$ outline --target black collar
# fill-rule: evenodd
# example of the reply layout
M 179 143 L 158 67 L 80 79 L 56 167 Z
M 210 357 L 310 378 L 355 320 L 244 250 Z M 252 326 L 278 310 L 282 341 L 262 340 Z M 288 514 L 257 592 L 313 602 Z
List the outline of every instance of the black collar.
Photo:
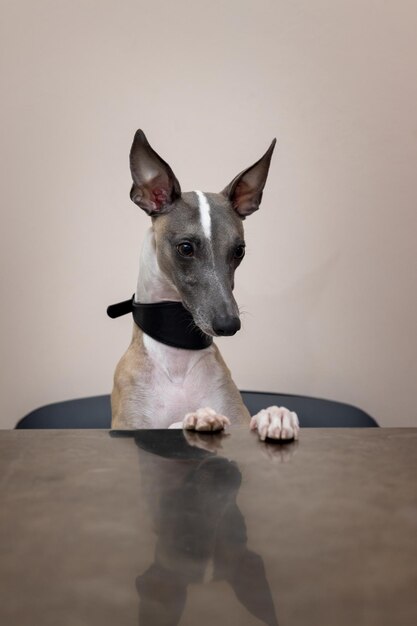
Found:
M 191 313 L 185 309 L 181 302 L 173 302 L 169 301 L 146 304 L 135 302 L 133 298 L 107 307 L 107 313 L 112 319 L 132 312 L 134 321 L 147 335 L 160 342 L 173 347 L 191 350 L 200 350 L 209 347 L 212 343 L 212 337 L 202 332 L 195 324 Z

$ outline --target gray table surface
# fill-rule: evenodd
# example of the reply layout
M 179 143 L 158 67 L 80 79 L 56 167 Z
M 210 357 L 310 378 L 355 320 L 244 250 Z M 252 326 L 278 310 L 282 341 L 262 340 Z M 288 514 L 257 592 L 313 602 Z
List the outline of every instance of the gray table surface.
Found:
M 236 427 L 229 436 L 190 436 L 188 442 L 181 431 L 141 431 L 117 434 L 106 431 L 0 431 L 1 508 L 0 513 L 0 624 L 10 626 L 62 626 L 209 625 L 352 626 L 417 625 L 417 429 L 305 429 L 299 442 L 285 445 L 261 444 L 254 433 Z

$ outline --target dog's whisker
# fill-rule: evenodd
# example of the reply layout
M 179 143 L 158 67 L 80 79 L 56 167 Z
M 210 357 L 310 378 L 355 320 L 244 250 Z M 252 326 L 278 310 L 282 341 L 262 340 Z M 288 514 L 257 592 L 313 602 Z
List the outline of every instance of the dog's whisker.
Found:
M 245 308 L 239 307 L 239 312 L 240 316 L 246 316 L 253 317 L 253 313 Z

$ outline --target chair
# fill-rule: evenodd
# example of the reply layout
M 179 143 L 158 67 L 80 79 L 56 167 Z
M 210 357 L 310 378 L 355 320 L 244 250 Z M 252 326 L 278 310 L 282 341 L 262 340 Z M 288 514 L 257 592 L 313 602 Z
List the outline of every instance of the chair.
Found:
M 284 406 L 297 413 L 302 427 L 378 427 L 377 422 L 366 413 L 357 407 L 339 402 L 305 396 L 248 391 L 241 391 L 242 398 L 249 411 L 253 415 L 263 408 L 273 405 Z M 50 404 L 37 409 L 20 419 L 16 426 L 17 429 L 109 429 L 111 425 L 110 395 L 101 395 Z

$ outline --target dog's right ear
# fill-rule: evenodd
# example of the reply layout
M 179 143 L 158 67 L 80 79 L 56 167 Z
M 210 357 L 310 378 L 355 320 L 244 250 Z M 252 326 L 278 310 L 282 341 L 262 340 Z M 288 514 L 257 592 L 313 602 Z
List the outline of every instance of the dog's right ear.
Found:
M 169 165 L 153 150 L 142 130 L 138 130 L 135 135 L 130 153 L 130 166 L 133 182 L 130 194 L 132 201 L 152 216 L 168 212 L 170 206 L 181 194 L 180 185 Z

